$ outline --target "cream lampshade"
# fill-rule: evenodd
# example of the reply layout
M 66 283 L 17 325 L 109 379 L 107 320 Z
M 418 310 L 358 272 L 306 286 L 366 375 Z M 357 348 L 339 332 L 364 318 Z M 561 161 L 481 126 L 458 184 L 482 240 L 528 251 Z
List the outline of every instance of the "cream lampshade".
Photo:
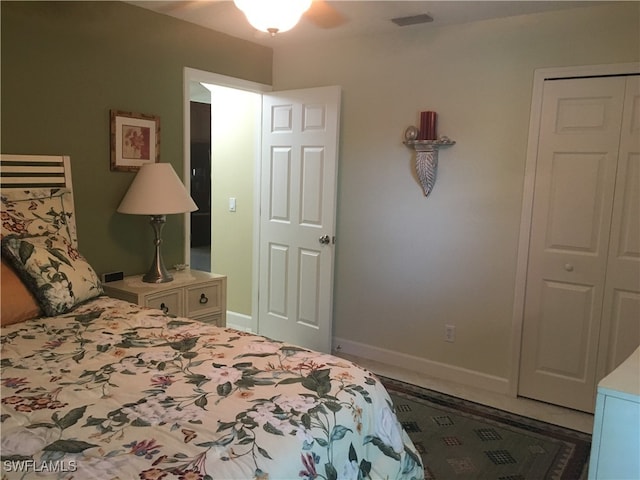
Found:
M 311 5 L 311 0 L 234 0 L 235 5 L 244 13 L 248 21 L 254 28 L 274 35 L 279 32 L 284 32 L 289 30 L 297 24 L 303 14 Z
M 196 205 L 170 164 L 166 163 L 149 163 L 141 167 L 117 209 L 118 212 L 127 214 L 148 215 L 152 218 L 150 222 L 155 234 L 155 256 L 150 269 L 143 277 L 143 282 L 154 283 L 170 282 L 174 279 L 165 268 L 161 253 L 162 240 L 161 235 L 166 219 L 166 214 L 178 214 L 198 210 Z

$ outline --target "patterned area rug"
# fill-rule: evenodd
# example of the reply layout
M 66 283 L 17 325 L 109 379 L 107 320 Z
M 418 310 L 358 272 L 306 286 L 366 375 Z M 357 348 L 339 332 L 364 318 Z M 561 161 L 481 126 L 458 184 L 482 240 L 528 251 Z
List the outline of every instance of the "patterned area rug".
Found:
M 394 402 L 398 418 L 421 454 L 425 467 L 425 479 L 432 480 L 493 479 L 497 480 L 586 479 L 591 442 L 591 435 L 579 432 L 492 408 L 384 377 L 379 377 L 388 390 Z

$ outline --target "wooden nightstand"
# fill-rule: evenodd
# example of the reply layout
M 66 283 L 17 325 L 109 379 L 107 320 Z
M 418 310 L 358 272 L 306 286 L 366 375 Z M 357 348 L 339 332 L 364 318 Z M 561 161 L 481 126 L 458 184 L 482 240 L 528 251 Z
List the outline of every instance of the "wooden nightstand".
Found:
M 119 281 L 105 283 L 103 287 L 106 295 L 131 302 L 140 305 L 160 309 L 167 313 L 217 325 L 222 327 L 226 326 L 226 276 L 195 270 L 188 269 L 180 271 L 171 271 L 174 278 L 172 282 L 156 284 L 142 282 L 142 275 L 129 276 Z

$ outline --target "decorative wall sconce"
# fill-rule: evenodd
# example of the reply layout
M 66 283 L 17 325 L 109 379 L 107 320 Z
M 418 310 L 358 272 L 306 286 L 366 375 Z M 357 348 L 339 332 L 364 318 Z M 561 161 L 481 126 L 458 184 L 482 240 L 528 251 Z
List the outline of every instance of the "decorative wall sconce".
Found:
M 438 157 L 439 149 L 453 145 L 456 143 L 445 136 L 437 137 L 436 128 L 436 112 L 427 111 L 421 113 L 420 119 L 421 123 L 420 129 L 414 126 L 407 127 L 404 134 L 405 139 L 403 143 L 408 147 L 416 151 L 416 172 L 425 196 L 429 195 L 434 187 L 437 175 Z

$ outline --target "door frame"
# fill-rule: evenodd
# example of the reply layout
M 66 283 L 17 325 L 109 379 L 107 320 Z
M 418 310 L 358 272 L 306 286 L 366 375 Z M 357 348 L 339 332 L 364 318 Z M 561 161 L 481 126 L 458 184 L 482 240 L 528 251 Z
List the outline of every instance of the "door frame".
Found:
M 640 62 L 616 64 L 535 69 L 534 73 L 527 150 L 525 164 L 521 217 L 518 246 L 512 318 L 511 341 L 511 358 L 508 385 L 509 394 L 516 398 L 518 391 L 522 339 L 525 300 L 526 280 L 527 275 L 535 184 L 535 176 L 538 150 L 544 81 L 551 79 L 622 75 L 634 73 L 640 73 Z
M 200 70 L 184 66 L 183 73 L 183 154 L 184 158 L 183 177 L 186 188 L 190 192 L 190 135 L 191 131 L 190 112 L 190 82 L 202 82 L 214 85 L 248 91 L 259 94 L 270 93 L 274 88 L 270 85 L 264 84 L 210 72 Z M 255 139 L 254 191 L 257 192 L 254 196 L 253 214 L 252 265 L 252 307 L 251 323 L 250 327 L 253 332 L 257 332 L 257 321 L 259 280 L 258 269 L 259 263 L 260 211 L 261 147 L 261 136 Z M 184 238 L 184 263 L 188 264 L 190 255 L 190 232 L 191 228 L 190 213 L 185 213 L 184 218 L 185 225 Z

